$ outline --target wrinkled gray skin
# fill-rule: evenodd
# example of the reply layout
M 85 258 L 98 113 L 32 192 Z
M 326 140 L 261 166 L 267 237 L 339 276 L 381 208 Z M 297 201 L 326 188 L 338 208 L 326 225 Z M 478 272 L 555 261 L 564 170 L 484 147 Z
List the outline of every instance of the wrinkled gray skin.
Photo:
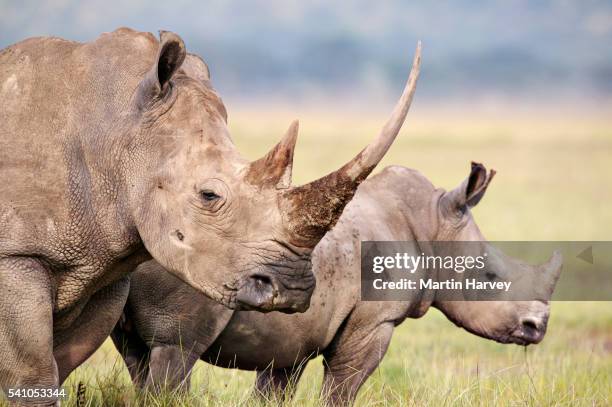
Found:
M 456 324 L 477 335 L 504 343 L 528 344 L 540 342 L 545 334 L 549 312 L 548 302 L 561 268 L 561 256 L 557 253 L 543 266 L 528 266 L 498 252 L 496 260 L 486 271 L 491 278 L 506 279 L 519 272 L 538 273 L 541 277 L 543 301 L 447 302 L 436 300 L 435 293 L 416 292 L 412 298 L 404 302 L 360 302 L 360 241 L 367 241 L 434 241 L 477 241 L 487 244 L 469 211 L 482 197 L 494 173 L 488 174 L 481 164 L 473 164 L 470 176 L 457 188 L 448 192 L 436 188 L 417 171 L 397 166 L 387 168 L 381 173 L 365 181 L 333 230 L 324 237 L 313 253 L 312 266 L 318 282 L 309 309 L 305 314 L 285 315 L 278 313 L 232 312 L 205 298 L 169 274 L 160 279 L 162 267 L 153 261 L 144 263 L 131 275 L 132 286 L 124 315 L 113 333 L 113 340 L 122 353 L 135 383 L 148 386 L 159 384 L 177 386 L 189 383 L 189 372 L 198 358 L 217 365 L 258 371 L 256 387 L 261 392 L 284 390 L 290 378 L 298 379 L 307 361 L 319 354 L 323 354 L 325 370 L 322 394 L 333 404 L 351 403 L 363 383 L 378 365 L 385 353 L 395 327 L 405 319 L 421 317 L 430 306 L 437 308 Z
M 250 163 L 238 154 L 227 131 L 225 106 L 208 82 L 208 68 L 199 57 L 187 54 L 183 41 L 175 33 L 161 32 L 159 41 L 152 35 L 123 28 L 85 44 L 54 38 L 31 38 L 0 51 L 0 301 L 0 388 L 59 386 L 72 370 L 96 350 L 119 320 L 129 289 L 128 273 L 151 256 L 173 274 L 223 306 L 240 309 L 305 311 L 315 285 L 309 259 L 313 248 L 336 221 L 358 186 L 388 150 L 403 122 L 415 89 L 420 52 L 415 57 L 415 67 L 393 116 L 375 140 L 341 169 L 300 188 L 290 186 L 292 160 L 298 125 L 294 123 L 280 143 L 261 159 Z

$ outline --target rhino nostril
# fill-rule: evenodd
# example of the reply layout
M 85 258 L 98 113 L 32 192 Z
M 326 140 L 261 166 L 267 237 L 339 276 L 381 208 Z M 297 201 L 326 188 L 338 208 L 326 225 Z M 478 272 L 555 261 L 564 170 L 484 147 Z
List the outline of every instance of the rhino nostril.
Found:
M 271 280 L 268 276 L 256 274 L 250 277 L 254 280 L 256 285 L 260 287 L 264 285 L 272 285 L 272 281 Z
M 278 288 L 274 281 L 269 276 L 262 274 L 255 274 L 250 276 L 250 279 L 253 280 L 256 289 L 262 291 L 267 290 L 271 290 L 272 297 L 275 298 L 278 296 Z
M 536 321 L 532 319 L 526 319 L 522 321 L 522 326 L 526 333 L 536 333 L 539 329 L 539 327 Z
M 254 274 L 249 276 L 239 289 L 236 295 L 236 301 L 245 309 L 256 309 L 269 311 L 275 306 L 274 301 L 278 294 L 274 284 L 274 279 L 263 274 Z

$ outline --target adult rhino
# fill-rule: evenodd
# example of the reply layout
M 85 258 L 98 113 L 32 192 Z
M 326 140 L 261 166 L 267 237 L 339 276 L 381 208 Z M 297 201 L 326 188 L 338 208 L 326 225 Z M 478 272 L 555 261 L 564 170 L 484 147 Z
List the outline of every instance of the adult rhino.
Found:
M 223 306 L 262 310 L 305 311 L 316 281 L 310 269 L 310 254 L 323 235 L 335 224 L 348 200 L 390 147 L 404 120 L 414 93 L 419 67 L 419 49 L 409 80 L 393 114 L 377 138 L 341 169 L 301 187 L 290 187 L 292 161 L 298 126 L 294 123 L 280 143 L 261 159 L 250 163 L 237 152 L 227 130 L 225 107 L 209 83 L 207 66 L 196 56 L 187 53 L 182 39 L 174 33 L 160 32 L 159 42 L 153 35 L 122 28 L 85 44 L 54 38 L 29 38 L 0 52 L 0 300 L 0 388 L 57 386 L 105 340 L 120 317 L 129 289 L 128 272 L 152 257 L 171 273 Z
M 436 294 L 415 290 L 402 302 L 360 301 L 360 241 L 405 241 L 421 245 L 433 241 L 472 241 L 489 248 L 469 210 L 480 201 L 494 173 L 474 163 L 469 176 L 459 187 L 447 192 L 437 188 L 417 171 L 397 166 L 390 167 L 364 182 L 334 228 L 321 241 L 313 252 L 312 267 L 318 282 L 308 311 L 303 314 L 286 315 L 228 310 L 211 301 L 166 272 L 162 279 L 163 267 L 154 261 L 145 262 L 131 275 L 132 285 L 124 314 L 112 336 L 127 365 L 133 380 L 141 386 L 188 386 L 190 370 L 198 359 L 217 365 L 257 371 L 256 386 L 259 392 L 284 391 L 290 380 L 297 380 L 308 360 L 323 354 L 325 371 L 322 394 L 332 404 L 350 404 L 361 386 L 378 365 L 387 349 L 394 329 L 407 318 L 420 318 L 432 306 L 440 310 L 457 325 L 477 335 L 503 343 L 529 344 L 540 342 L 545 334 L 549 312 L 548 302 L 561 268 L 561 256 L 557 253 L 542 266 L 530 266 L 497 252 L 496 261 L 487 262 L 486 274 L 490 279 L 509 280 L 521 273 L 536 274 L 535 281 L 542 285 L 537 301 L 448 301 Z

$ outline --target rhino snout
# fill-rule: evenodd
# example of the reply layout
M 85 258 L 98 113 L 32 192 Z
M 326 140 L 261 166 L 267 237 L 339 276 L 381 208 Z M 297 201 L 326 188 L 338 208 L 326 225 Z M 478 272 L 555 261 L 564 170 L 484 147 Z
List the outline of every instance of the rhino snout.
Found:
M 315 286 L 315 282 L 314 278 L 305 278 L 306 281 L 300 281 L 301 284 L 288 284 L 277 277 L 266 273 L 259 272 L 249 275 L 241 286 L 236 295 L 236 300 L 237 308 L 241 310 L 256 310 L 261 312 L 278 311 L 286 313 L 305 312 L 308 308 L 310 304 L 310 299 Z
M 520 319 L 518 325 L 511 335 L 512 341 L 518 344 L 523 345 L 536 344 L 542 341 L 546 333 L 548 318 L 548 312 L 537 315 L 532 315 L 526 316 Z

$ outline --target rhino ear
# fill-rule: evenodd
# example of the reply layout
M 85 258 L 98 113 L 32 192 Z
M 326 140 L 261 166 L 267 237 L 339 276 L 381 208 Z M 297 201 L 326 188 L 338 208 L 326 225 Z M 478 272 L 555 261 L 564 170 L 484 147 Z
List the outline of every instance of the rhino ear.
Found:
M 488 174 L 486 169 L 481 163 L 471 162 L 471 171 L 469 177 L 463 181 L 461 185 L 454 189 L 446 193 L 446 199 L 453 207 L 457 208 L 472 207 L 478 204 L 484 195 L 489 184 L 496 173 L 495 170 L 491 170 Z
M 141 83 L 139 91 L 139 99 L 144 104 L 152 99 L 158 98 L 166 94 L 171 85 L 171 80 L 174 75 L 181 66 L 186 56 L 186 49 L 183 40 L 175 33 L 164 31 L 160 31 L 160 43 L 156 58 L 153 65 Z
M 156 71 L 157 75 L 158 84 L 162 92 L 166 89 L 169 84 L 171 79 L 175 73 L 181 66 L 186 56 L 186 49 L 183 41 L 179 36 L 174 33 L 165 31 L 160 31 L 160 46 L 158 52 L 156 64 L 153 68 Z
M 488 175 L 486 168 L 480 163 L 471 162 L 471 170 L 465 193 L 465 199 L 468 206 L 472 207 L 478 204 L 484 195 L 489 184 L 496 172 L 492 169 Z
M 195 54 L 187 53 L 185 60 L 181 68 L 188 76 L 202 82 L 206 81 L 210 81 L 210 71 L 208 66 L 202 58 Z

